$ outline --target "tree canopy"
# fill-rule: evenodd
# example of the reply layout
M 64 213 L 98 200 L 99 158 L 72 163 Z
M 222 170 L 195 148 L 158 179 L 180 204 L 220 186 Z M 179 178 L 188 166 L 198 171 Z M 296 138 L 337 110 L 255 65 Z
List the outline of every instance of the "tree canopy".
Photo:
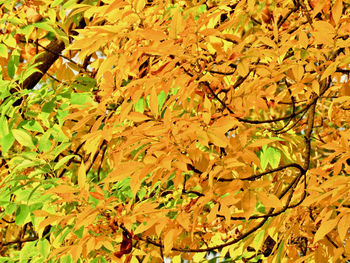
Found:
M 223 262 L 344 262 L 350 258 L 350 130 L 350 37 L 350 0 L 236 0 L 183 0 L 0 0 L 0 257 L 0 262 L 162 262 L 166 257 L 173 262 L 206 262 L 208 253 L 213 252 Z

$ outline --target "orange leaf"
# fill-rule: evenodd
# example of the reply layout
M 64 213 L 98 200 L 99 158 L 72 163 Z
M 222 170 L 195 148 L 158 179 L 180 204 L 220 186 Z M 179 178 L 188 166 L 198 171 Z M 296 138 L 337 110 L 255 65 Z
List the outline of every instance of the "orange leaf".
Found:
M 85 166 L 83 160 L 78 170 L 78 184 L 80 188 L 81 189 L 85 189 L 87 188 L 86 175 L 86 171 Z
M 322 221 L 322 222 L 314 237 L 314 243 L 318 242 L 319 241 L 325 237 L 328 233 L 334 229 L 338 222 L 338 219 L 333 219 L 326 221 Z
M 237 70 L 238 74 L 242 76 L 243 77 L 245 77 L 249 72 L 249 66 L 247 62 L 245 61 L 240 61 L 237 66 Z
M 136 235 L 144 232 L 149 229 L 153 226 L 158 222 L 158 218 L 151 220 L 146 222 L 146 224 L 142 223 L 137 227 L 133 233 Z
M 336 25 L 338 25 L 340 19 L 342 14 L 343 8 L 343 1 L 341 0 L 336 0 L 335 3 L 332 8 L 332 17 Z
M 226 147 L 228 144 L 228 140 L 223 131 L 222 130 L 214 129 L 209 129 L 207 133 L 208 137 L 212 143 L 220 147 Z
M 150 109 L 153 115 L 156 117 L 158 116 L 158 101 L 156 91 L 154 87 L 151 91 L 150 98 Z
M 166 255 L 170 253 L 172 248 L 173 248 L 174 243 L 174 239 L 176 235 L 176 229 L 170 229 L 166 234 L 164 238 L 164 252 Z
M 74 188 L 73 186 L 65 185 L 59 185 L 55 187 L 50 189 L 45 193 L 53 193 L 57 194 L 58 193 L 62 194 L 67 193 L 73 193 L 78 192 L 78 189 Z
M 337 62 L 334 62 L 330 64 L 323 73 L 321 77 L 321 81 L 322 80 L 326 78 L 335 72 L 337 68 L 338 64 Z
M 150 119 L 149 117 L 141 113 L 137 112 L 132 112 L 128 115 L 128 119 L 133 121 L 136 122 L 142 122 Z
M 267 195 L 267 194 L 262 192 L 258 192 L 257 194 L 259 199 L 265 207 L 283 207 L 281 200 L 280 200 L 274 195 Z
M 350 214 L 346 214 L 339 220 L 337 228 L 338 228 L 338 230 L 339 236 L 342 241 L 345 241 L 345 237 L 347 233 L 350 226 L 349 227 L 350 218 Z
M 90 195 L 96 199 L 101 200 L 105 199 L 104 198 L 104 194 L 103 196 L 101 193 L 94 192 L 90 192 Z
M 272 142 L 276 142 L 276 140 L 272 139 L 260 139 L 256 140 L 252 143 L 248 145 L 248 146 L 252 148 L 259 147 L 266 145 Z

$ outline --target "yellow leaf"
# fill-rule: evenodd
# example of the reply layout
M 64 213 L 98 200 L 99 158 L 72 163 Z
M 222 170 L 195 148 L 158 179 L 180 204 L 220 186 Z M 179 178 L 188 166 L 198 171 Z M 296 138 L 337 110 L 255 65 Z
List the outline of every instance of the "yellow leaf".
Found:
M 38 227 L 39 232 L 40 230 L 45 228 L 45 227 L 54 223 L 55 222 L 61 218 L 57 216 L 52 216 L 50 217 L 49 217 L 40 222 L 39 226 Z
M 272 207 L 276 208 L 279 207 L 283 207 L 283 203 L 274 195 L 267 195 L 266 193 L 262 192 L 258 192 L 257 194 L 259 199 L 265 207 Z
M 346 214 L 340 219 L 337 227 L 338 229 L 339 236 L 342 241 L 345 241 L 345 237 L 347 233 L 350 226 L 349 224 L 350 220 L 350 214 Z
M 33 214 L 37 217 L 44 217 L 51 216 L 51 214 L 45 211 L 41 210 L 35 210 L 37 211 L 33 211 Z
M 348 81 L 344 82 L 346 83 L 342 83 L 342 89 L 341 87 L 340 92 L 341 96 L 350 96 L 350 82 Z
M 295 65 L 292 69 L 293 74 L 295 78 L 295 81 L 298 82 L 301 80 L 304 74 L 304 70 L 303 66 L 298 64 L 299 65 Z
M 237 70 L 238 74 L 242 76 L 243 77 L 245 77 L 249 72 L 249 66 L 247 62 L 241 61 L 240 61 L 237 66 Z
M 315 79 L 312 83 L 312 90 L 318 95 L 320 95 L 320 86 L 318 81 L 316 80 Z
M 214 122 L 211 128 L 216 128 L 221 130 L 222 131 L 226 132 L 237 125 L 238 122 L 236 118 L 229 116 L 225 117 L 223 117 Z
M 304 200 L 303 204 L 304 206 L 308 206 L 312 204 L 316 203 L 325 198 L 333 194 L 331 193 L 333 192 L 328 192 L 324 194 L 314 194 L 310 195 Z
M 78 184 L 80 188 L 81 189 L 85 189 L 87 184 L 86 179 L 86 172 L 84 163 L 83 160 L 78 170 Z
M 346 242 L 345 249 L 345 254 L 346 252 L 349 256 L 350 252 L 350 240 L 347 240 Z
M 150 28 L 142 30 L 139 31 L 136 31 L 138 37 L 142 37 L 146 39 L 152 40 L 159 41 L 163 40 L 167 38 L 166 34 L 164 34 L 164 32 L 159 30 L 155 30 Z
M 180 12 L 180 9 L 176 10 L 174 15 L 173 16 L 171 21 L 170 32 L 170 38 L 175 39 L 176 39 L 178 34 L 182 32 L 184 28 L 184 23 L 181 11 Z
M 191 222 L 188 216 L 187 215 L 187 214 L 182 213 L 180 214 L 176 217 L 177 222 L 188 232 L 190 231 Z
M 159 236 L 160 236 L 163 230 L 166 226 L 168 222 L 166 221 L 168 220 L 163 220 L 159 222 L 158 223 L 155 227 L 156 235 Z
M 31 7 L 29 8 L 27 8 L 26 13 L 27 19 L 29 23 L 34 23 L 40 20 L 41 18 L 40 14 L 36 11 L 37 10 Z
M 215 204 L 213 208 L 210 211 L 207 217 L 209 223 L 210 222 L 214 222 L 215 219 L 218 212 L 219 204 Z
M 208 112 L 203 112 L 202 116 L 203 118 L 204 123 L 206 123 L 208 125 L 210 123 L 212 115 Z
M 324 238 L 325 236 L 326 235 L 335 228 L 336 224 L 337 226 L 338 219 L 333 219 L 326 221 L 322 221 L 322 222 L 314 237 L 314 243 L 315 243 Z
M 172 229 L 168 231 L 164 238 L 164 254 L 168 255 L 173 247 L 174 243 L 174 239 L 176 235 L 176 230 L 174 229 Z
M 299 44 L 300 44 L 302 48 L 306 49 L 308 45 L 308 40 L 309 42 L 307 35 L 304 31 L 300 31 L 299 36 Z
M 77 230 L 82 226 L 87 226 L 91 224 L 95 221 L 98 211 L 99 210 L 88 209 L 87 210 L 80 214 L 78 214 L 76 218 L 77 220 L 76 224 L 75 224 L 73 229 L 76 230 Z
M 192 260 L 194 261 L 192 262 L 208 262 L 205 260 L 206 258 L 207 253 L 205 252 L 201 252 L 203 253 L 195 253 Z M 179 263 L 183 262 L 182 260 L 181 262 L 181 257 L 180 257 L 180 261 L 176 262 Z M 175 263 L 173 260 L 171 261 Z
M 312 36 L 313 36 L 315 40 L 314 44 L 324 44 L 329 46 L 333 46 L 334 44 L 334 37 L 336 32 L 333 26 L 327 22 L 323 21 L 317 21 L 313 23 L 313 24 L 315 31 L 312 32 Z
M 156 91 L 154 87 L 151 91 L 150 98 L 150 109 L 153 115 L 156 117 L 158 116 L 158 101 Z
M 86 123 L 93 117 L 90 115 L 88 115 L 78 121 L 71 129 L 72 133 L 74 131 L 76 131 L 80 129 L 84 126 L 86 126 Z
M 328 113 L 328 118 L 331 122 L 332 121 L 332 117 L 333 109 L 334 102 L 332 102 L 329 108 Z
M 158 222 L 158 218 L 155 219 L 157 220 L 151 220 L 146 222 L 146 224 L 142 223 L 138 226 L 134 232 L 135 235 L 142 233 L 149 229 L 153 226 L 154 226 L 154 224 Z
M 59 193 L 61 194 L 72 193 L 78 192 L 78 189 L 75 188 L 71 186 L 67 185 L 59 185 L 55 187 L 50 189 L 45 193 Z
M 137 12 L 139 12 L 143 10 L 146 4 L 146 0 L 136 0 L 135 3 L 135 8 Z
M 340 18 L 342 14 L 343 6 L 343 1 L 341 0 L 336 0 L 335 3 L 332 8 L 332 16 L 334 21 L 336 25 L 338 25 Z
M 313 23 L 314 29 L 320 32 L 325 32 L 323 33 L 328 34 L 332 35 L 335 34 L 335 30 L 333 26 L 329 23 L 325 21 L 318 20 Z M 329 37 L 331 37 L 330 35 Z
M 221 214 L 225 217 L 225 220 L 229 222 L 231 217 L 231 213 L 230 209 L 226 206 L 227 205 L 221 204 L 220 210 Z
M 107 240 L 104 240 L 103 242 L 103 246 L 109 250 L 111 251 L 115 251 L 115 249 L 111 242 Z
M 78 258 L 81 256 L 82 250 L 82 245 L 80 244 L 72 246 L 70 248 L 70 254 L 71 254 L 74 261 L 75 262 L 77 262 Z
M 249 144 L 249 147 L 253 148 L 258 147 L 260 147 L 268 144 L 272 142 L 276 142 L 276 140 L 272 139 L 260 139 L 253 142 L 254 143 Z
M 337 62 L 334 62 L 332 63 L 328 66 L 324 72 L 321 77 L 321 81 L 322 80 L 326 78 L 335 72 L 337 68 L 338 64 Z
M 256 198 L 255 194 L 251 191 L 247 190 L 245 193 L 242 198 L 242 208 L 244 211 L 244 216 L 247 218 L 249 218 L 254 211 L 256 206 Z
M 274 48 L 272 49 L 276 49 L 276 43 L 272 40 L 270 38 L 264 37 L 260 37 L 259 40 L 268 46 Z
M 225 135 L 224 132 L 216 129 L 209 129 L 207 133 L 208 137 L 212 143 L 220 147 L 226 147 L 228 144 L 228 140 Z
M 133 121 L 136 122 L 142 122 L 150 119 L 149 117 L 139 112 L 132 112 L 128 115 L 128 119 Z
M 131 176 L 130 183 L 130 187 L 132 192 L 135 197 L 140 188 L 142 181 L 140 178 L 139 174 L 133 174 L 135 175 Z

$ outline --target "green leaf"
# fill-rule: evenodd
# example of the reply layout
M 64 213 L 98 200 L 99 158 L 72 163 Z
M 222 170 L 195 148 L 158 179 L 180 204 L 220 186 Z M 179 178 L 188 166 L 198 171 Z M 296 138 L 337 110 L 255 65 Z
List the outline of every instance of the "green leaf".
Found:
M 20 263 L 27 263 L 29 258 L 33 257 L 37 252 L 37 249 L 36 251 L 35 246 L 36 242 L 34 241 L 32 242 L 26 242 L 22 248 L 20 252 Z
M 34 26 L 41 29 L 52 32 L 55 32 L 54 28 L 46 21 L 40 21 L 42 22 L 38 22 L 31 24 Z
M 53 158 L 55 158 L 62 152 L 72 144 L 70 143 L 62 143 L 54 149 L 51 154 L 53 155 Z
M 271 147 L 262 147 L 262 151 L 260 152 L 260 156 L 261 166 L 264 171 L 269 163 L 273 169 L 277 168 L 280 162 L 281 156 L 281 154 L 279 150 L 275 148 Z
M 10 215 L 14 213 L 16 211 L 17 205 L 11 202 L 12 203 L 9 203 L 7 207 L 5 209 L 5 213 L 6 215 Z
M 8 49 L 6 45 L 2 44 L 0 44 L 0 57 L 3 57 L 7 59 L 8 57 Z
M 60 262 L 63 263 L 72 263 L 73 261 L 71 255 L 66 255 L 68 256 L 64 256 L 60 258 Z
M 15 262 L 15 260 L 12 256 L 11 258 L 9 257 L 3 257 L 1 258 L 0 259 L 0 263 L 11 263 Z
M 267 147 L 266 153 L 265 153 L 267 157 L 272 168 L 273 169 L 277 168 L 280 162 L 281 156 L 281 154 L 279 150 L 275 148 L 271 147 L 269 147 L 268 149 Z
M 17 31 L 18 34 L 23 34 L 27 42 L 28 42 L 28 40 L 30 36 L 30 35 L 33 31 L 34 30 L 34 26 L 32 24 L 28 24 L 30 25 L 27 25 L 23 27 L 18 30 Z
M 37 121 L 33 120 L 28 120 L 30 121 L 26 121 L 26 122 L 22 127 L 28 130 L 43 133 L 44 131 L 43 129 Z
M 66 136 L 60 127 L 56 124 L 50 129 L 50 130 L 52 137 L 53 135 L 54 140 L 56 140 L 58 142 L 65 142 L 69 141 L 68 137 Z
M 12 34 L 8 34 L 7 37 L 8 38 L 3 39 L 3 41 L 7 46 L 12 48 L 16 48 L 17 44 L 15 39 Z M 9 18 L 8 21 L 12 23 L 16 23 L 17 22 L 11 19 L 12 20 L 11 22 Z
M 279 245 L 277 253 L 277 263 L 281 263 L 281 259 L 284 243 L 284 239 Z
M 17 52 L 13 52 L 9 60 L 7 69 L 8 73 L 8 74 L 11 79 L 14 78 L 15 74 L 16 73 L 19 62 L 19 54 L 18 56 Z
M 24 224 L 26 219 L 29 214 L 30 211 L 28 206 L 26 205 L 19 205 L 18 209 L 17 207 L 15 222 L 17 225 L 21 225 Z
M 67 162 L 72 158 L 76 156 L 74 155 L 70 155 L 66 156 L 61 159 L 55 164 L 54 169 L 54 170 L 58 170 L 59 169 Z
M 0 137 L 2 137 L 8 134 L 9 132 L 8 124 L 7 119 L 3 116 L 1 116 L 0 119 Z
M 49 139 L 50 137 L 50 133 L 51 135 L 50 131 L 48 131 L 44 133 L 39 140 L 38 145 L 38 147 L 41 152 L 45 152 L 49 150 L 51 147 L 51 143 Z
M 29 77 L 31 75 L 36 72 L 40 72 L 40 70 L 36 67 L 42 63 L 36 63 L 31 65 L 30 65 L 24 69 L 25 70 L 21 73 L 19 83 L 23 83 L 23 81 Z
M 162 90 L 158 96 L 158 111 L 160 112 L 165 101 L 167 96 L 163 90 Z
M 144 100 L 145 99 L 141 98 L 135 103 L 135 111 L 137 112 L 144 113 L 144 108 L 145 110 L 144 104 Z
M 197 13 L 203 13 L 207 11 L 207 6 L 208 5 L 204 4 L 198 7 L 200 8 L 197 9 Z
M 11 147 L 13 144 L 15 140 L 14 136 L 10 133 L 6 135 L 1 139 L 0 138 L 0 143 L 2 147 L 2 152 L 3 154 L 7 153 L 7 152 Z
M 0 67 L 0 100 L 3 100 L 8 97 L 12 95 L 11 94 L 9 91 L 11 88 L 11 86 L 10 81 L 2 80 L 1 81 L 2 77 L 2 73 L 1 66 Z
M 78 230 L 73 233 L 80 238 L 82 238 L 84 229 L 84 226 L 81 226 Z
M 55 105 L 54 101 L 50 101 L 50 102 L 45 103 L 41 109 L 41 112 L 50 113 L 52 112 L 55 107 Z
M 71 104 L 82 105 L 83 105 L 89 102 L 93 102 L 93 100 L 90 95 L 89 93 L 75 93 L 71 94 Z
M 263 244 L 264 239 L 263 239 L 265 234 L 265 230 L 262 230 L 256 234 L 254 239 L 252 245 L 254 249 L 259 250 Z
M 79 90 L 84 91 L 89 91 L 93 90 L 96 86 L 96 80 L 85 76 L 79 76 L 76 81 L 72 84 L 72 86 Z
M 13 128 L 12 133 L 14 137 L 21 145 L 31 148 L 31 149 L 35 147 L 31 136 L 25 131 L 22 129 L 14 129 Z
M 53 8 L 59 5 L 64 1 L 62 0 L 56 0 L 52 3 L 51 4 L 51 8 Z
M 44 238 L 45 239 L 42 239 L 38 242 L 37 246 L 40 254 L 45 258 L 47 258 L 50 252 L 50 244 L 48 240 Z

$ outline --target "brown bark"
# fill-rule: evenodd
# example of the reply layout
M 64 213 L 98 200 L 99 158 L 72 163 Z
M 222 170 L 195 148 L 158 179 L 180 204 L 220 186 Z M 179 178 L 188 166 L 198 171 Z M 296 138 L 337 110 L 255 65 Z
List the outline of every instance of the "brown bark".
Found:
M 50 43 L 46 48 L 47 50 L 42 53 L 35 61 L 35 63 L 39 63 L 41 64 L 36 67 L 41 71 L 37 72 L 36 72 L 31 75 L 26 79 L 24 81 L 21 86 L 24 89 L 33 89 L 43 76 L 58 58 L 60 53 L 65 49 L 65 45 L 63 41 L 61 40 L 56 39 Z

